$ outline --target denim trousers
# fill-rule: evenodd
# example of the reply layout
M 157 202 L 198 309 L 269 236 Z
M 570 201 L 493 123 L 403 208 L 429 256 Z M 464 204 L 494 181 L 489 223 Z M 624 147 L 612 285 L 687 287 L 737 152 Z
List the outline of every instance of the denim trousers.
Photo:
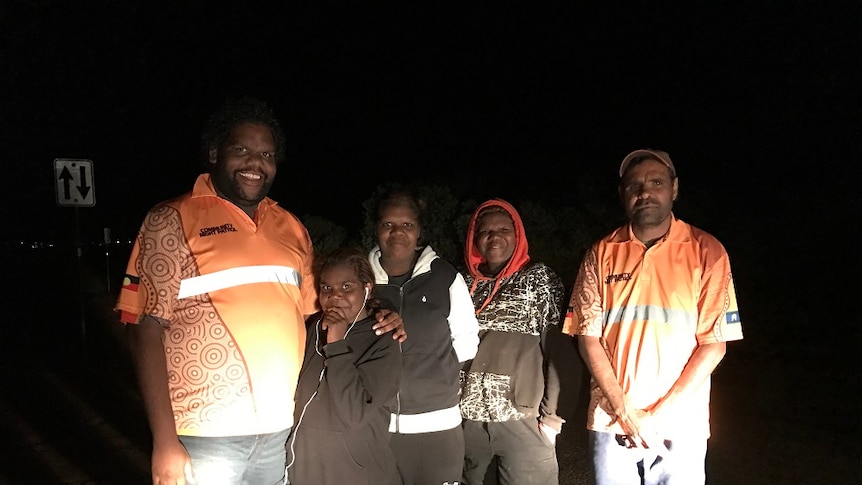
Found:
M 668 450 L 659 450 L 639 448 L 628 448 L 619 442 L 616 435 L 612 433 L 589 431 L 589 439 L 596 485 L 703 485 L 705 481 L 705 459 L 707 447 L 707 439 L 683 439 L 663 440 Z
M 205 437 L 179 436 L 180 440 L 185 447 L 191 459 L 194 481 L 189 483 L 200 485 L 282 485 L 285 481 L 285 445 L 290 429 L 274 433 L 257 435 L 222 437 Z

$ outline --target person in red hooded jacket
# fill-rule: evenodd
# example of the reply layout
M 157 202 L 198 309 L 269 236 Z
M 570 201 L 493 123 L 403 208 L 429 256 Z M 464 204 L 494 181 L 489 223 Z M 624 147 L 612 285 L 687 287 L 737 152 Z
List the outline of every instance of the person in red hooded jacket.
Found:
M 556 413 L 559 383 L 554 372 L 545 372 L 548 360 L 544 342 L 548 326 L 560 324 L 563 314 L 564 286 L 560 277 L 544 264 L 530 259 L 524 225 L 516 209 L 505 200 L 491 199 L 479 205 L 473 214 L 468 228 L 465 250 L 467 273 L 465 279 L 472 297 L 480 330 L 480 342 L 476 357 L 462 367 L 461 409 L 465 442 L 464 484 L 481 485 L 492 461 L 497 458 L 497 476 L 500 484 L 558 484 L 558 467 L 554 443 L 564 421 Z

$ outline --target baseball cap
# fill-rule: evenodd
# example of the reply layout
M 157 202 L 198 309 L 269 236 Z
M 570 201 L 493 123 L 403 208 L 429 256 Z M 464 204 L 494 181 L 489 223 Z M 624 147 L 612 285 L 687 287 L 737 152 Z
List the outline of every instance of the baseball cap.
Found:
M 663 163 L 670 168 L 672 177 L 676 176 L 675 168 L 667 152 L 653 149 L 639 149 L 628 154 L 623 160 L 620 166 L 619 173 L 621 178 L 632 161 L 639 158 L 644 157 L 655 159 Z

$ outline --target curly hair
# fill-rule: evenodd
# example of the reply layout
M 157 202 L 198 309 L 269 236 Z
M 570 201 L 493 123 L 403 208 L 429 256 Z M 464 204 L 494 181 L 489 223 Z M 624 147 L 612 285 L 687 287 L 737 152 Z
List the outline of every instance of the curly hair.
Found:
M 280 163 L 285 158 L 285 137 L 280 124 L 268 104 L 258 99 L 246 96 L 236 98 L 229 98 L 206 121 L 203 128 L 201 138 L 201 148 L 204 166 L 208 166 L 209 154 L 212 147 L 219 147 L 226 142 L 235 126 L 245 122 L 259 123 L 268 127 L 273 137 L 275 148 L 276 163 Z
M 326 270 L 334 267 L 343 265 L 350 268 L 355 274 L 359 282 L 363 284 L 373 284 L 375 280 L 374 274 L 366 252 L 357 246 L 351 245 L 336 248 L 324 254 L 316 254 L 314 264 L 314 275 L 315 279 L 318 284 L 322 273 Z
M 319 253 L 315 255 L 313 272 L 315 280 L 315 285 L 319 286 L 322 273 L 328 269 L 339 266 L 346 266 L 352 270 L 361 284 L 374 286 L 375 280 L 374 273 L 366 252 L 358 246 L 350 245 L 336 248 L 324 254 Z M 380 302 L 372 298 L 368 298 L 368 307 L 373 314 L 380 306 Z

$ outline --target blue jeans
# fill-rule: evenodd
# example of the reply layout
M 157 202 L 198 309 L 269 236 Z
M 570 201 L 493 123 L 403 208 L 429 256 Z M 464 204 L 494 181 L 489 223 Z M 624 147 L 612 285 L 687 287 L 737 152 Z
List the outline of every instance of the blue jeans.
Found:
M 707 443 L 705 439 L 684 440 L 678 439 L 664 441 L 669 451 L 639 448 L 627 448 L 619 443 L 616 434 L 590 431 L 589 436 L 596 485 L 696 485 L 705 483 L 705 462 Z
M 190 455 L 195 480 L 196 485 L 282 485 L 285 481 L 285 445 L 290 429 L 274 433 L 259 435 L 224 437 L 202 437 L 182 436 L 178 437 Z

